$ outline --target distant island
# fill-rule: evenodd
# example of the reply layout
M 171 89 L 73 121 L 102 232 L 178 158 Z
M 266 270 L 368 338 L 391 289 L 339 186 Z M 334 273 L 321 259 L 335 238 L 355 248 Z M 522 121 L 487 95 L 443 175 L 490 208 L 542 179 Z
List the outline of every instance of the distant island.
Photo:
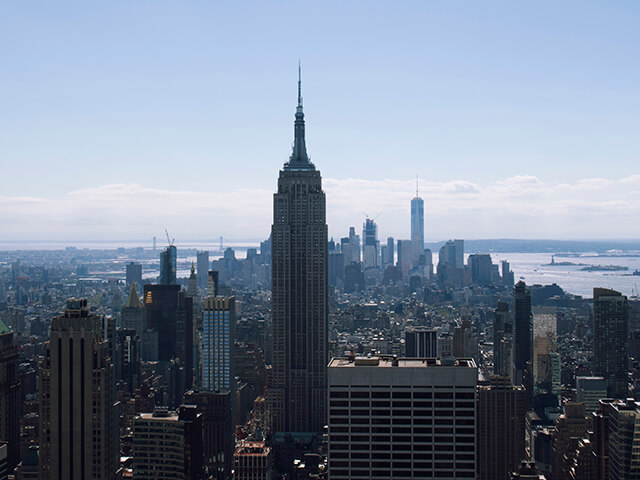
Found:
M 586 271 L 627 271 L 629 267 L 617 265 L 590 265 L 582 268 L 579 270 Z

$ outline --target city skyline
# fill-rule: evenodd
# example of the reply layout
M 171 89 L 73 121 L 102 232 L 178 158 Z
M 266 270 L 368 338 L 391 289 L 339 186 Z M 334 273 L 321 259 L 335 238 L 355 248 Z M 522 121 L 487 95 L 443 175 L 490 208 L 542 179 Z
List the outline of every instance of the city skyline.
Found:
M 224 237 L 257 240 L 269 235 L 270 173 L 285 160 L 280 142 L 289 133 L 291 89 L 297 58 L 303 61 L 310 126 L 309 148 L 323 161 L 329 234 L 338 238 L 368 215 L 376 217 L 380 237 L 409 238 L 409 210 L 416 173 L 425 203 L 425 239 L 510 237 L 539 238 L 640 238 L 640 228 L 625 219 L 639 213 L 637 159 L 638 65 L 627 60 L 638 55 L 637 6 L 627 1 L 604 5 L 568 2 L 552 9 L 494 3 L 464 8 L 408 2 L 397 7 L 382 4 L 324 5 L 301 10 L 284 6 L 216 7 L 196 2 L 188 7 L 114 4 L 73 8 L 64 3 L 37 9 L 10 3 L 0 7 L 0 47 L 11 75 L 0 80 L 5 96 L 0 117 L 5 174 L 1 180 L 0 217 L 8 240 L 140 240 L 161 235 L 165 227 L 181 239 Z M 335 38 L 314 26 L 292 20 L 308 16 L 335 29 Z

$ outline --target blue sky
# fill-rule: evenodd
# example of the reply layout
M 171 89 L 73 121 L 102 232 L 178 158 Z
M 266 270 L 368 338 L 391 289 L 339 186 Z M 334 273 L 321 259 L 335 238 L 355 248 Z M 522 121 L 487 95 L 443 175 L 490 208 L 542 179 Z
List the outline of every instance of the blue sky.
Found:
M 433 240 L 455 237 L 640 238 L 640 226 L 629 218 L 640 213 L 640 167 L 640 3 L 633 1 L 581 2 L 283 2 L 135 1 L 83 2 L 7 1 L 0 3 L 0 223 L 7 239 L 140 239 L 162 234 L 166 226 L 179 238 L 261 238 L 268 235 L 271 218 L 270 204 L 279 169 L 290 153 L 296 95 L 297 61 L 302 60 L 308 151 L 327 182 L 329 233 L 341 237 L 349 226 L 362 224 L 364 214 L 379 215 L 380 235 L 408 236 L 412 178 L 418 173 L 426 203 L 426 239 Z M 494 197 L 501 185 L 522 185 L 523 177 L 538 190 L 511 188 L 509 197 Z M 160 213 L 158 197 L 169 203 Z M 603 218 L 611 225 L 603 234 Z

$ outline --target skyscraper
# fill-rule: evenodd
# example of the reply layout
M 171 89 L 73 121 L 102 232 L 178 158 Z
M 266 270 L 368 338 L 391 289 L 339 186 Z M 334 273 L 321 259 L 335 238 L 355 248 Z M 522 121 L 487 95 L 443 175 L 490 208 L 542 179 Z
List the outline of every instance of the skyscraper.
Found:
M 607 382 L 608 397 L 625 399 L 628 392 L 628 324 L 629 310 L 627 297 L 616 291 L 602 288 L 594 288 L 593 298 L 594 336 L 593 346 L 594 360 L 594 366 L 593 370 L 595 375 L 604 377 Z
M 509 378 L 502 376 L 493 376 L 489 385 L 478 387 L 478 425 L 478 478 L 482 480 L 506 479 L 508 475 L 525 457 L 525 424 L 526 404 L 524 388 L 512 386 Z
M 126 284 L 129 288 L 133 283 L 137 283 L 138 286 L 142 285 L 142 265 L 132 262 L 131 262 L 126 265 Z
M 498 302 L 497 307 L 494 311 L 493 334 L 494 366 L 494 374 L 498 375 L 511 377 L 512 373 L 511 351 L 513 328 L 512 319 L 509 310 L 509 304 L 506 302 Z
M 159 284 L 164 285 L 172 285 L 177 283 L 177 248 L 173 245 L 169 245 L 166 250 L 162 251 L 160 254 L 160 269 Z
M 424 203 L 423 199 L 419 197 L 418 190 L 418 184 L 416 178 L 416 197 L 411 200 L 411 230 L 412 252 L 412 266 L 417 265 L 420 255 L 422 255 L 424 248 Z
M 272 432 L 320 432 L 326 422 L 327 356 L 327 233 L 325 195 L 322 190 L 321 175 L 308 157 L 305 144 L 305 128 L 300 78 L 298 84 L 298 104 L 295 116 L 293 153 L 279 174 L 278 191 L 274 195 L 274 218 L 272 228 L 272 317 L 273 339 L 273 379 L 269 394 L 269 402 L 272 418 Z
M 40 478 L 61 480 L 102 479 L 115 479 L 117 451 L 117 440 L 113 387 L 113 369 L 112 362 L 108 355 L 109 343 L 102 335 L 102 317 L 90 314 L 86 299 L 69 299 L 62 315 L 52 319 L 50 341 L 46 343 L 44 359 L 40 372 Z
M 204 299 L 202 354 L 202 372 L 201 387 L 207 391 L 232 391 L 235 396 L 234 348 L 235 342 L 235 297 L 217 297 L 209 296 Z
M 476 392 L 478 369 L 473 359 L 421 359 L 378 356 L 374 357 L 333 358 L 329 365 L 329 395 L 330 401 L 328 446 L 330 479 L 374 478 L 387 479 L 407 478 L 418 479 L 445 478 L 449 479 L 476 478 Z
M 192 386 L 193 364 L 193 308 L 192 299 L 181 290 L 179 285 L 153 285 L 149 284 L 144 286 L 144 306 L 146 314 L 146 328 L 157 333 L 157 360 L 164 362 L 170 362 L 178 358 L 184 367 L 184 391 Z
M 20 460 L 20 418 L 21 414 L 20 395 L 20 383 L 17 372 L 19 351 L 13 340 L 13 333 L 0 319 L 0 441 L 7 442 L 7 465 L 11 472 Z
M 530 292 L 523 281 L 519 281 L 514 288 L 515 317 L 514 350 L 514 369 L 513 380 L 515 385 L 523 385 L 527 391 L 528 407 L 530 407 L 533 393 L 533 328 L 532 321 L 531 296 Z
M 438 333 L 436 329 L 417 326 L 419 327 L 408 327 L 405 331 L 405 357 L 410 358 L 433 358 L 437 357 L 437 341 Z
M 377 237 L 377 226 L 373 219 L 366 218 L 363 228 L 363 260 L 365 269 L 375 268 L 379 268 L 379 243 Z
M 201 293 L 205 292 L 207 287 L 209 266 L 209 251 L 197 251 L 197 277 L 198 287 Z

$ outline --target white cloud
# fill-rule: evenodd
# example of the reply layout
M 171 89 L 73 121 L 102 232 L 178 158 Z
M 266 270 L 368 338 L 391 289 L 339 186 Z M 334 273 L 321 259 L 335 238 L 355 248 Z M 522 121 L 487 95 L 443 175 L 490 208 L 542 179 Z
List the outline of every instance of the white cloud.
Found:
M 225 192 L 204 192 L 164 190 L 136 184 L 111 184 L 73 191 L 54 199 L 31 197 L 0 197 L 0 220 L 3 241 L 29 240 L 33 241 L 54 240 L 141 240 L 162 235 L 165 228 L 179 241 L 216 239 L 221 234 L 230 239 L 257 240 L 268 236 L 272 218 L 272 189 L 241 189 Z M 615 180 L 596 178 L 581 179 L 571 183 L 544 182 L 534 176 L 517 176 L 482 185 L 464 180 L 445 182 L 420 181 L 420 194 L 425 200 L 425 230 L 428 241 L 453 237 L 472 238 L 640 238 L 640 200 L 638 196 L 639 174 Z M 365 215 L 374 217 L 379 226 L 379 237 L 407 238 L 409 234 L 409 203 L 415 192 L 415 180 L 370 180 L 351 178 L 324 180 L 330 234 L 337 238 L 346 235 L 349 225 L 359 229 Z

